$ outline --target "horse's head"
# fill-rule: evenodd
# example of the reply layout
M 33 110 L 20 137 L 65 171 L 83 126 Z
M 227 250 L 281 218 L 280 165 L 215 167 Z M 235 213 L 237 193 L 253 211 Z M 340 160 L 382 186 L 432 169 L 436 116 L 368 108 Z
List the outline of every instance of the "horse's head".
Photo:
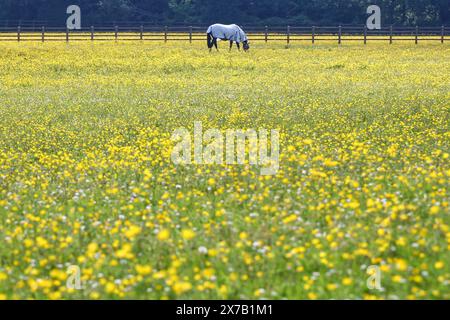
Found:
M 248 51 L 250 48 L 248 41 L 247 40 L 243 42 L 243 47 L 244 51 Z

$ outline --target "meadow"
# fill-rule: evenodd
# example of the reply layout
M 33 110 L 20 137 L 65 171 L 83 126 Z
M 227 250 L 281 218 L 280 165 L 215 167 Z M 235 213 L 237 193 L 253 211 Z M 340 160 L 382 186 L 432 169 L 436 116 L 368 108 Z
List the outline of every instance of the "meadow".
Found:
M 296 43 L 287 48 L 284 43 L 254 44 L 249 53 L 229 52 L 221 42 L 221 51 L 208 54 L 205 43 L 88 42 L 84 43 L 0 43 L 0 299 L 362 299 L 450 299 L 449 158 L 450 45 L 433 42 L 392 44 L 308 44 Z M 280 130 L 280 169 L 275 176 L 262 176 L 258 167 L 247 165 L 173 165 L 170 156 L 173 147 L 172 130 L 181 127 L 192 128 L 195 121 L 202 121 L 204 128 L 263 128 Z M 79 266 L 81 274 L 81 290 L 66 287 L 69 266 Z M 379 266 L 382 290 L 367 288 L 368 266 Z

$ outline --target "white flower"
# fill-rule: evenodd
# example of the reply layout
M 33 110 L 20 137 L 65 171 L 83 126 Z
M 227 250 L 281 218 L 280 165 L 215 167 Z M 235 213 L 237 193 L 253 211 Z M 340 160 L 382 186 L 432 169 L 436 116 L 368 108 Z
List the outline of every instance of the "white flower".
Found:
M 208 253 L 208 249 L 206 247 L 202 246 L 198 248 L 198 252 L 202 254 L 206 254 Z

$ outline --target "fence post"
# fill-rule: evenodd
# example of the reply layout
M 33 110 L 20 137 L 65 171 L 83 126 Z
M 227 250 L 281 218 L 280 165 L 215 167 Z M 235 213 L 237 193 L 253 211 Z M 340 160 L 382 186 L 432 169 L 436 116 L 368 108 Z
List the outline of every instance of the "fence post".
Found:
M 90 29 L 90 38 L 92 42 L 94 39 L 94 26 L 91 26 Z
M 119 40 L 118 39 L 118 27 L 116 24 L 115 29 L 115 41 Z
M 143 34 L 144 28 L 142 24 L 140 27 L 140 40 L 143 40 Z
M 312 44 L 316 43 L 315 42 L 315 26 L 312 26 Z
M 166 43 L 168 39 L 168 28 L 166 25 L 164 28 L 164 42 Z
M 46 27 L 42 26 L 41 37 L 41 41 L 44 42 L 45 40 L 45 28 Z
M 415 43 L 417 46 L 418 42 L 418 26 L 416 26 L 415 31 Z
M 391 24 L 390 29 L 390 41 L 389 39 L 391 45 L 393 42 L 393 27 Z
M 443 44 L 444 42 L 445 28 L 443 25 L 441 28 L 441 43 Z
M 192 43 L 192 36 L 193 28 L 191 25 L 189 28 L 189 42 Z
M 268 41 L 268 26 L 265 26 L 265 32 L 264 30 L 265 36 L 265 43 L 269 42 Z
M 341 41 L 342 35 L 342 26 L 339 26 L 338 33 L 338 44 L 341 45 L 342 39 Z
M 290 26 L 287 26 L 287 43 L 289 46 L 290 42 Z
M 364 45 L 368 44 L 367 43 L 367 26 L 364 26 Z
M 17 31 L 17 41 L 20 42 L 21 38 L 21 28 L 22 27 L 18 26 Z
M 70 29 L 66 28 L 66 43 L 70 42 L 69 41 L 69 30 Z

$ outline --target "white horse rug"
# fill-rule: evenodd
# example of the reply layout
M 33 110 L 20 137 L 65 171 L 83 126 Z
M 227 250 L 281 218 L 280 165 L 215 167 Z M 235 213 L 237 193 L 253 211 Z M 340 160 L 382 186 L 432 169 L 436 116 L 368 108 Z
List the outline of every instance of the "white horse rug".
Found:
M 229 25 L 217 24 L 213 24 L 215 25 L 212 25 L 208 28 L 207 33 L 212 35 L 213 37 L 218 39 L 234 41 L 238 43 L 241 43 L 245 41 L 248 41 L 247 35 L 245 33 L 239 26 L 235 24 Z

